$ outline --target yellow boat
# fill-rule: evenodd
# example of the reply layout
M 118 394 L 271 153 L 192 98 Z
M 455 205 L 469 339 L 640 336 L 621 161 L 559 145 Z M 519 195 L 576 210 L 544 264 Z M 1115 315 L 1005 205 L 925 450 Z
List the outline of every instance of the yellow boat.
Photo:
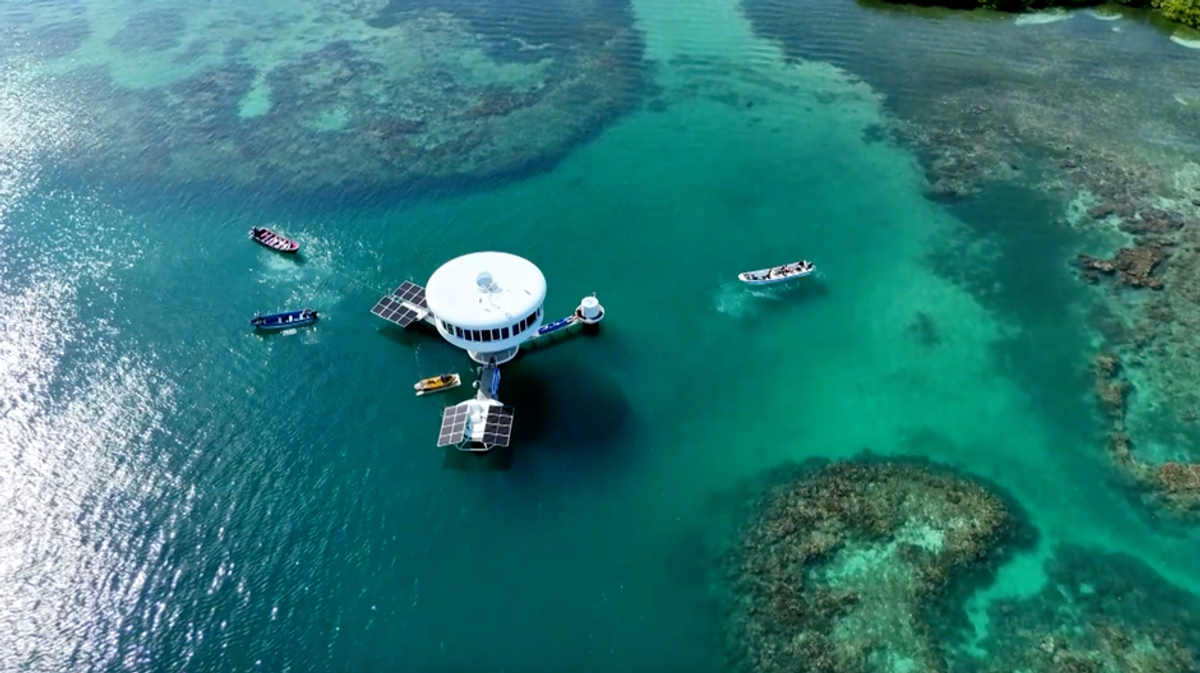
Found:
M 461 385 L 461 379 L 458 373 L 452 373 L 423 379 L 415 384 L 414 387 L 417 396 L 449 390 L 457 387 Z

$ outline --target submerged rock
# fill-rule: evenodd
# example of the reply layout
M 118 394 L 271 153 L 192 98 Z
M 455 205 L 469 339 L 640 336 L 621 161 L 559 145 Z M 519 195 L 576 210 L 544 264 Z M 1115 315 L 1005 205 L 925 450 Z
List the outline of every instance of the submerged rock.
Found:
M 746 505 L 725 564 L 722 598 L 726 606 L 726 646 L 735 668 L 742 671 L 892 671 L 903 665 L 919 671 L 945 671 L 944 637 L 947 627 L 960 624 L 962 599 L 979 580 L 990 577 L 997 563 L 1034 537 L 1016 506 L 989 487 L 934 463 L 906 459 L 876 460 L 868 456 L 854 462 L 794 466 L 777 470 Z

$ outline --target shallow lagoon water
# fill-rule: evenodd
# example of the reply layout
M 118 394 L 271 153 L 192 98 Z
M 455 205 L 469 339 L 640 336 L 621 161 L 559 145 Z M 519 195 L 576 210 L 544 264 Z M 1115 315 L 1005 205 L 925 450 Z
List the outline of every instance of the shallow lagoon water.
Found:
M 1135 553 L 1178 586 L 1195 589 L 1194 539 L 1165 536 L 1130 505 L 1094 448 L 1099 430 L 1086 378 L 1089 336 L 1064 319 L 1083 292 L 1064 261 L 1089 240 L 1036 226 L 1067 206 L 1002 188 L 953 209 L 927 200 L 914 156 L 870 136 L 886 101 L 864 82 L 819 61 L 796 61 L 753 33 L 735 2 L 712 0 L 683 11 L 675 2 L 637 0 L 633 7 L 662 104 L 628 114 L 543 174 L 457 195 L 407 194 L 385 203 L 254 204 L 145 182 L 118 191 L 59 174 L 40 157 L 70 134 L 70 120 L 57 112 L 70 94 L 10 77 L 3 109 L 21 110 L 9 131 L 0 214 L 2 444 L 0 479 L 1 667 L 35 670 L 328 670 L 719 670 L 719 628 L 690 536 L 705 525 L 711 497 L 782 461 L 850 457 L 863 450 L 930 457 L 994 481 L 1023 503 L 1043 538 L 1038 551 L 1011 564 L 970 603 L 975 629 L 985 631 L 988 600 L 1038 591 L 1043 560 L 1058 541 Z M 421 281 L 448 257 L 479 249 L 504 249 L 534 260 L 549 278 L 548 315 L 566 314 L 593 291 L 609 311 L 600 333 L 530 354 L 506 368 L 500 395 L 517 409 L 515 449 L 506 470 L 465 469 L 433 448 L 441 406 L 467 393 L 413 399 L 412 381 L 445 370 L 468 372 L 466 359 L 428 333 L 396 331 L 367 313 L 380 294 L 406 277 Z M 815 260 L 821 274 L 794 286 L 750 290 L 735 281 L 737 272 L 799 257 Z M 247 329 L 252 313 L 303 304 L 323 312 L 317 328 L 261 338 Z M 271 223 L 303 243 L 301 259 L 282 259 L 246 240 L 248 227 Z M 123 7 L 87 5 L 115 21 Z

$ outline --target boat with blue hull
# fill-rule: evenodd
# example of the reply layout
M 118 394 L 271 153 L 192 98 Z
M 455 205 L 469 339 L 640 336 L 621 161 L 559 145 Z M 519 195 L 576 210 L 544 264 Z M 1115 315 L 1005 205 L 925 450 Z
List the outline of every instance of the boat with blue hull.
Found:
M 542 325 L 537 331 L 536 335 L 538 337 L 557 332 L 568 327 L 575 322 L 575 316 L 568 316 L 547 324 Z
M 250 323 L 258 330 L 275 331 L 311 325 L 315 323 L 319 318 L 318 312 L 312 309 L 304 308 L 304 309 L 266 315 L 256 314 Z

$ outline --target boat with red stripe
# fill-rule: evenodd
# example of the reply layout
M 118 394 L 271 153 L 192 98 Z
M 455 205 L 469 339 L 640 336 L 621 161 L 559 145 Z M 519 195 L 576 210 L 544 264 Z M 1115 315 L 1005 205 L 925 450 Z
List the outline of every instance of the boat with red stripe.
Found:
M 259 244 L 282 253 L 293 254 L 299 250 L 299 243 L 265 227 L 255 227 L 250 230 L 250 237 Z

